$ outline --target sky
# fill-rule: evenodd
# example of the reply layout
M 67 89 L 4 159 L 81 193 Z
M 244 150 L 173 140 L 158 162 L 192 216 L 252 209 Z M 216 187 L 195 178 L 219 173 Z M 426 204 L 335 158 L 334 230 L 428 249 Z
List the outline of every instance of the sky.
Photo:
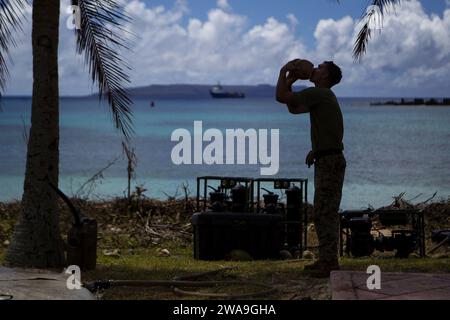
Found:
M 352 48 L 358 29 L 360 17 L 370 3 L 365 0 L 316 0 L 312 1 L 298 0 L 120 0 L 133 21 L 129 28 L 139 35 L 133 44 L 131 52 L 123 52 L 132 67 L 130 74 L 132 81 L 131 86 L 143 86 L 153 84 L 189 83 L 194 84 L 213 84 L 219 81 L 223 84 L 276 84 L 279 68 L 288 61 L 295 58 L 308 59 L 316 65 L 325 60 L 332 60 L 343 69 L 343 81 L 334 89 L 339 96 L 401 97 L 424 96 L 450 97 L 450 0 L 403 0 L 400 7 L 386 15 L 381 32 L 376 32 L 370 42 L 367 53 L 361 62 L 355 62 L 352 57 Z M 59 55 L 60 95 L 82 95 L 96 92 L 96 87 L 91 82 L 82 57 L 76 54 L 73 32 L 66 27 L 68 0 L 62 0 Z M 30 95 L 32 86 L 31 27 L 31 8 L 27 8 L 28 21 L 22 34 L 17 35 L 17 46 L 10 51 L 14 62 L 10 66 L 10 74 L 6 95 Z

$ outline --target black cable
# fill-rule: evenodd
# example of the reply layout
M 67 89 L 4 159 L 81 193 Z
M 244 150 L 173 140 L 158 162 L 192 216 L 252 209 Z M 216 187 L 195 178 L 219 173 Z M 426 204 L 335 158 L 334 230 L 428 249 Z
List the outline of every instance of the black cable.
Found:
M 276 292 L 276 290 L 273 286 L 258 282 L 246 281 L 199 281 L 198 278 L 203 278 L 206 276 L 215 274 L 235 268 L 221 268 L 221 269 L 185 276 L 174 277 L 173 280 L 109 280 L 97 281 L 85 284 L 84 287 L 94 293 L 98 291 L 120 286 L 129 287 L 170 287 L 174 292 L 178 294 L 195 296 L 230 299 L 239 299 L 267 295 Z M 202 288 L 209 287 L 222 286 L 225 285 L 246 285 L 262 287 L 265 289 L 255 292 L 234 294 L 216 293 L 206 293 L 181 289 L 178 287 Z

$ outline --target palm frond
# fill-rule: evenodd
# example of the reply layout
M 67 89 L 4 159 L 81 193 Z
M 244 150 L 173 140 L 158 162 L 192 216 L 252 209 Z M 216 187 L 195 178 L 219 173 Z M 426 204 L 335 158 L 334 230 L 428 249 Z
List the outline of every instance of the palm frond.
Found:
M 26 4 L 26 0 L 0 0 L 0 71 L 0 102 L 6 85 L 6 81 L 9 75 L 8 71 L 7 60 L 10 59 L 9 52 L 10 46 L 15 46 L 16 44 L 14 40 L 14 32 L 22 30 L 21 26 L 24 16 L 23 12 Z
M 120 130 L 127 139 L 134 131 L 132 125 L 132 113 L 131 106 L 132 102 L 126 86 L 130 83 L 130 79 L 127 73 L 131 69 L 122 55 L 119 53 L 120 49 L 125 49 L 129 50 L 129 44 L 126 38 L 127 33 L 125 26 L 132 21 L 124 12 L 122 6 L 115 0 L 73 0 L 72 4 L 78 6 L 80 10 L 81 22 L 81 29 L 76 30 L 77 38 L 77 50 L 80 54 L 84 52 L 85 63 L 88 67 L 93 82 L 98 84 L 99 96 L 100 99 L 104 98 L 108 101 L 116 128 Z
M 368 43 L 372 35 L 372 31 L 369 26 L 370 22 L 374 17 L 374 15 L 379 14 L 373 10 L 369 10 L 364 13 L 361 18 L 362 24 L 353 48 L 353 56 L 355 60 L 360 60 L 366 52 Z M 401 3 L 402 0 L 372 0 L 372 6 L 378 7 L 382 17 L 375 17 L 375 19 L 381 19 L 384 14 L 389 11 L 390 8 L 394 8 Z

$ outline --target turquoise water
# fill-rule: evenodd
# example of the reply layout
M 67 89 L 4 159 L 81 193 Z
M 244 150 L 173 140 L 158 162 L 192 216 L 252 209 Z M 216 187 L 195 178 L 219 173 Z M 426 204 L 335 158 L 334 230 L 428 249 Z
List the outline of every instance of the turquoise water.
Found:
M 390 203 L 394 195 L 405 192 L 407 199 L 422 194 L 417 200 L 424 200 L 437 191 L 438 197 L 447 198 L 450 194 L 450 108 L 428 107 L 370 107 L 368 99 L 340 99 L 345 123 L 345 152 L 348 165 L 341 208 L 354 209 L 365 207 L 370 204 L 376 207 Z M 203 120 L 203 129 L 216 128 L 221 130 L 259 128 L 280 130 L 280 169 L 277 177 L 298 177 L 310 179 L 309 187 L 313 192 L 313 169 L 308 169 L 304 164 L 304 159 L 310 148 L 309 117 L 304 115 L 290 115 L 285 108 L 270 99 L 208 100 L 156 100 L 156 108 L 150 108 L 148 100 L 136 100 L 134 107 L 136 133 L 132 140 L 138 159 L 135 184 L 142 184 L 148 189 L 146 196 L 165 198 L 166 194 L 173 195 L 183 182 L 189 183 L 190 190 L 195 193 L 195 177 L 203 175 L 259 176 L 261 165 L 174 165 L 170 157 L 172 148 L 177 143 L 169 141 L 172 131 L 178 128 L 184 128 L 192 132 L 194 120 Z M 111 160 L 120 157 L 104 174 L 93 190 L 84 192 L 92 197 L 107 198 L 123 194 L 126 187 L 126 165 L 121 146 L 121 137 L 113 128 L 107 106 L 94 99 L 81 99 L 63 98 L 61 102 L 61 159 L 60 168 L 62 189 L 72 195 L 83 183 Z M 24 140 L 24 126 L 29 129 L 31 98 L 6 98 L 3 102 L 3 110 L 0 114 L 0 201 L 20 199 L 22 191 L 26 148 Z M 183 195 L 180 187 L 178 195 Z

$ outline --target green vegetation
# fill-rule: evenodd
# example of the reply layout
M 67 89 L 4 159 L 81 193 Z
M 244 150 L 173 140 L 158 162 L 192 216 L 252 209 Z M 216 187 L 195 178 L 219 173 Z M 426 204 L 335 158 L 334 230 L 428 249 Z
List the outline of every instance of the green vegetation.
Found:
M 188 275 L 220 269 L 224 267 L 234 267 L 235 269 L 227 270 L 216 275 L 201 279 L 203 280 L 225 281 L 230 280 L 255 281 L 273 285 L 278 291 L 270 296 L 262 297 L 269 299 L 329 299 L 328 279 L 318 279 L 309 277 L 307 273 L 303 272 L 303 266 L 311 262 L 304 260 L 295 262 L 289 261 L 250 261 L 246 262 L 228 261 L 200 261 L 193 259 L 191 245 L 185 246 L 175 243 L 166 243 L 164 248 L 170 251 L 170 256 L 160 256 L 158 245 L 147 249 L 138 249 L 130 251 L 124 250 L 117 256 L 111 257 L 99 252 L 97 270 L 83 273 L 81 280 L 85 283 L 97 280 L 170 280 L 175 277 Z M 450 272 L 450 258 L 420 258 L 400 259 L 386 258 L 357 259 L 343 258 L 341 262 L 343 270 L 356 270 L 365 272 L 368 266 L 374 264 L 379 265 L 383 272 Z M 101 294 L 102 299 L 200 299 L 196 297 L 175 295 L 168 287 L 136 288 L 117 287 L 109 289 Z M 229 293 L 256 291 L 259 289 L 246 286 L 219 286 L 208 289 L 197 289 L 202 292 Z M 4 252 L 0 251 L 0 264 Z
M 98 280 L 171 280 L 175 277 L 183 276 L 220 269 L 226 267 L 235 267 L 200 280 L 227 281 L 255 281 L 274 286 L 278 292 L 262 298 L 275 299 L 329 299 L 328 279 L 311 278 L 303 269 L 304 265 L 310 263 L 310 260 L 286 261 L 200 261 L 194 260 L 189 219 L 195 210 L 193 199 L 163 201 L 147 200 L 129 204 L 126 200 L 118 199 L 105 202 L 92 202 L 80 201 L 76 204 L 90 217 L 97 219 L 99 230 L 97 270 L 83 273 L 82 281 L 86 283 Z M 428 272 L 443 273 L 450 272 L 450 257 L 443 247 L 431 258 L 419 258 L 399 259 L 386 255 L 370 258 L 355 259 L 345 258 L 341 260 L 342 270 L 356 270 L 365 272 L 369 265 L 378 264 L 383 272 Z M 104 299 L 200 299 L 197 297 L 177 295 L 168 287 L 136 288 L 116 287 L 107 290 L 100 296 Z M 4 253 L 7 246 L 3 244 L 11 235 L 20 207 L 19 203 L 0 204 L 0 265 L 3 261 Z M 428 215 L 427 235 L 431 229 L 449 226 L 448 202 L 429 204 L 438 215 L 434 216 Z M 197 291 L 213 293 L 237 293 L 258 291 L 258 288 L 241 285 L 235 286 L 219 285 L 215 288 L 195 289 Z M 65 235 L 70 226 L 71 216 L 61 204 L 61 229 Z M 310 234 L 311 244 L 315 243 Z

